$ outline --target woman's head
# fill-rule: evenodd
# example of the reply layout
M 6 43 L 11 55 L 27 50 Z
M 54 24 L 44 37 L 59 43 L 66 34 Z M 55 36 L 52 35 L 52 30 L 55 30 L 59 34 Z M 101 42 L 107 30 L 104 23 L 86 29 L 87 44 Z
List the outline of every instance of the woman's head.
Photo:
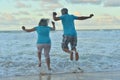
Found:
M 62 15 L 67 14 L 68 14 L 68 9 L 66 8 L 65 8 L 61 9 L 61 11 Z
M 43 18 L 42 18 L 39 23 L 38 25 L 41 26 L 48 26 L 49 19 Z

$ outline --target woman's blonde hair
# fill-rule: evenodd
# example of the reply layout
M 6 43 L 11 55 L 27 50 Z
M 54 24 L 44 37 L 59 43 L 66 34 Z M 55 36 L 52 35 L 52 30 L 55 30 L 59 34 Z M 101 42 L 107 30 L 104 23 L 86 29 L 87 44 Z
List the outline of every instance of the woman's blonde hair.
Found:
M 42 18 L 39 23 L 38 25 L 41 26 L 48 26 L 49 19 L 46 18 Z

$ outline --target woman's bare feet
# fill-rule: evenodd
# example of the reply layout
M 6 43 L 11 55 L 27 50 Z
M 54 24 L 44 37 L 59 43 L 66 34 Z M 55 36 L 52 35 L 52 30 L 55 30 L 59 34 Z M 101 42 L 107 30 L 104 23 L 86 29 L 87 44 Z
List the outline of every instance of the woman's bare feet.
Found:
M 50 68 L 48 68 L 48 70 L 53 70 Z
M 41 67 L 41 62 L 39 62 L 38 67 Z

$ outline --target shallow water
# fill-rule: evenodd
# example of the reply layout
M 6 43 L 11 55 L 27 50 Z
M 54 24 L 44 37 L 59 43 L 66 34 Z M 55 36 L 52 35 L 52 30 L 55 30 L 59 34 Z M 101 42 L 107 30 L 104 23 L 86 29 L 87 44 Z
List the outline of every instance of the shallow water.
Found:
M 79 61 L 70 61 L 69 59 L 69 55 L 66 53 L 62 51 L 61 47 L 62 35 L 62 31 L 59 31 L 51 32 L 52 46 L 50 54 L 51 58 L 51 66 L 54 71 L 69 71 L 76 70 L 80 67 L 82 69 L 86 72 L 108 71 L 113 71 L 120 70 L 120 44 L 120 30 L 101 30 L 99 31 L 77 31 L 78 35 L 78 43 L 77 48 L 80 55 L 80 57 Z M 0 73 L 0 77 L 12 76 L 25 75 L 38 74 L 41 72 L 39 71 L 44 71 L 47 69 L 46 67 L 44 55 L 42 55 L 42 66 L 40 69 L 38 66 L 37 50 L 36 46 L 36 42 L 37 36 L 36 32 L 28 33 L 24 32 L 20 31 L 22 32 L 0 32 Z

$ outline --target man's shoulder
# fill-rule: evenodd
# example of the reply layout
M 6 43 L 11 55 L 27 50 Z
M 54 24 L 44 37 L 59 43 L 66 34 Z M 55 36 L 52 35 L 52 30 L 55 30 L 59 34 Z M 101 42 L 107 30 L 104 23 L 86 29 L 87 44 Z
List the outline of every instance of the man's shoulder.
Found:
M 75 16 L 72 14 L 66 14 L 64 15 L 59 16 L 61 17 L 66 17 Z

